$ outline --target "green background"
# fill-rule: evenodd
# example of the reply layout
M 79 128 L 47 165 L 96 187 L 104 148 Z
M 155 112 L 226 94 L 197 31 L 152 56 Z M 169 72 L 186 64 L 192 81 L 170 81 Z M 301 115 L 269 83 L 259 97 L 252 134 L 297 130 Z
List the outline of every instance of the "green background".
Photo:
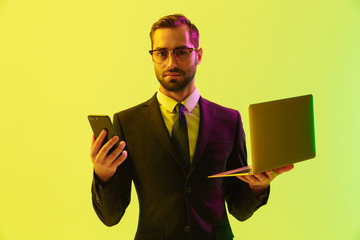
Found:
M 90 186 L 92 177 L 92 166 L 89 155 L 91 131 L 87 118 L 88 114 L 112 114 L 150 98 L 158 88 L 150 55 L 150 40 L 148 35 L 152 24 L 162 16 L 177 13 L 184 13 L 200 29 L 200 45 L 205 51 L 196 76 L 196 84 L 202 96 L 223 105 L 239 110 L 242 114 L 245 130 L 248 136 L 248 104 L 312 93 L 314 97 L 315 124 L 317 155 L 315 159 L 296 164 L 294 170 L 279 177 L 273 183 L 269 202 L 244 223 L 230 219 L 236 239 L 298 240 L 303 239 L 360 239 L 359 142 L 360 126 L 360 2 L 353 0 L 314 0 L 292 1 L 287 0 L 219 1 L 153 1 L 35 0 L 0 0 L 0 101 L 1 107 L 0 142 L 0 240 L 25 239 L 132 239 L 137 228 L 138 204 L 136 195 L 133 191 L 132 202 L 120 224 L 111 228 L 105 227 L 97 218 L 91 206 Z

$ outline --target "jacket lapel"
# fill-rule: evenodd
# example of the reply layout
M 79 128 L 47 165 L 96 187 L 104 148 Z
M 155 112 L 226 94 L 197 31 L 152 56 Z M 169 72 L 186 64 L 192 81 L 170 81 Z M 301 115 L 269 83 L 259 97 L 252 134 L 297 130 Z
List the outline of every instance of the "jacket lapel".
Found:
M 183 164 L 178 158 L 176 154 L 175 150 L 171 142 L 170 136 L 166 128 L 159 106 L 157 99 L 156 94 L 144 104 L 145 106 L 142 111 L 143 114 L 146 120 L 149 124 L 152 129 L 154 134 L 165 148 L 183 169 Z M 210 102 L 200 97 L 199 101 L 200 109 L 200 123 L 198 136 L 194 158 L 191 166 L 190 173 L 195 168 L 203 153 L 209 141 L 210 136 L 213 126 L 216 108 L 210 106 Z
M 171 142 L 170 137 L 170 136 L 163 120 L 158 101 L 157 102 L 156 93 L 152 98 L 145 103 L 145 107 L 143 108 L 142 112 L 146 120 L 149 124 L 154 134 L 159 140 L 163 146 L 179 164 L 181 166 L 183 165 L 182 164 L 176 155 L 175 150 Z
M 204 100 L 201 96 L 199 101 L 200 109 L 200 123 L 198 137 L 197 141 L 194 161 L 191 167 L 191 169 L 195 168 L 201 157 L 209 141 L 211 132 L 213 127 L 215 117 L 216 109 L 215 107 L 210 107 L 211 103 L 205 99 Z

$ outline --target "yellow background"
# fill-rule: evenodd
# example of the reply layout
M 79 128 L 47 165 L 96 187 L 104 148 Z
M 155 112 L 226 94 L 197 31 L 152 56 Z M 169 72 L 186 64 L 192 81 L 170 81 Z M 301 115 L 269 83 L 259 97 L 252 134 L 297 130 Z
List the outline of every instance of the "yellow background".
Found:
M 0 143 L 0 239 L 69 239 L 133 239 L 137 224 L 138 206 L 136 195 L 133 191 L 132 201 L 122 221 L 115 227 L 107 228 L 98 220 L 92 208 L 90 190 L 92 170 L 89 154 L 91 131 L 87 118 L 88 114 L 112 114 L 150 98 L 158 87 L 149 53 L 150 47 L 149 32 L 152 24 L 162 16 L 178 12 L 186 15 L 200 29 L 200 45 L 205 51 L 196 76 L 197 87 L 203 96 L 222 105 L 238 109 L 242 114 L 246 133 L 248 134 L 248 119 L 247 106 L 253 103 L 311 93 L 314 95 L 317 157 L 313 160 L 297 164 L 292 172 L 285 174 L 274 181 L 268 205 L 262 208 L 247 222 L 239 222 L 230 216 L 235 239 L 299 240 L 304 239 L 360 239 L 360 189 L 359 185 L 360 87 L 360 2 L 355 0 L 314 0 L 292 1 L 287 0 L 221 1 L 137 1 L 111 0 L 107 1 L 81 0 L 0 0 L 0 102 L 1 106 Z

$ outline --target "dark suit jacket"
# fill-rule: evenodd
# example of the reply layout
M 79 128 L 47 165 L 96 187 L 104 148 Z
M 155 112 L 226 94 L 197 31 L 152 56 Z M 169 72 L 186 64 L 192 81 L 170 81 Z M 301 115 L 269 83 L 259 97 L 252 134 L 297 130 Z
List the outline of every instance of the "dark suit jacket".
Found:
M 245 138 L 240 115 L 237 111 L 223 107 L 202 98 L 199 99 L 200 111 L 200 120 L 199 133 L 193 162 L 188 176 L 184 171 L 181 162 L 177 157 L 161 114 L 155 94 L 151 99 L 146 102 L 114 115 L 114 127 L 120 138 L 127 143 L 128 158 L 120 165 L 110 183 L 105 186 L 101 185 L 95 175 L 92 187 L 94 209 L 101 220 L 105 225 L 110 226 L 117 224 L 122 217 L 130 201 L 131 182 L 134 182 L 138 197 L 140 210 L 138 228 L 135 239 L 140 240 L 146 239 L 165 240 L 190 239 L 197 240 L 218 239 L 223 240 L 232 239 L 233 235 L 229 223 L 225 206 L 226 200 L 229 212 L 236 218 L 243 221 L 250 217 L 258 208 L 266 203 L 268 195 L 260 201 L 256 198 L 247 184 L 236 178 L 218 178 L 210 179 L 206 176 L 230 169 L 240 167 L 246 164 L 246 153 Z

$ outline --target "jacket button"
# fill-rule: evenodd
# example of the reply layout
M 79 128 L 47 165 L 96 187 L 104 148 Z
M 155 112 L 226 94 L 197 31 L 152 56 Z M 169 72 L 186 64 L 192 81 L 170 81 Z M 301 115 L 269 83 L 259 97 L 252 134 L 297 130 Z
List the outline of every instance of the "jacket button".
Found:
M 95 199 L 96 197 L 96 202 L 99 204 L 101 204 L 101 201 L 98 195 L 96 195 Z
M 191 187 L 186 187 L 185 192 L 188 194 L 190 194 L 192 190 Z
M 190 232 L 190 226 L 185 226 L 184 229 L 185 232 L 188 233 Z

